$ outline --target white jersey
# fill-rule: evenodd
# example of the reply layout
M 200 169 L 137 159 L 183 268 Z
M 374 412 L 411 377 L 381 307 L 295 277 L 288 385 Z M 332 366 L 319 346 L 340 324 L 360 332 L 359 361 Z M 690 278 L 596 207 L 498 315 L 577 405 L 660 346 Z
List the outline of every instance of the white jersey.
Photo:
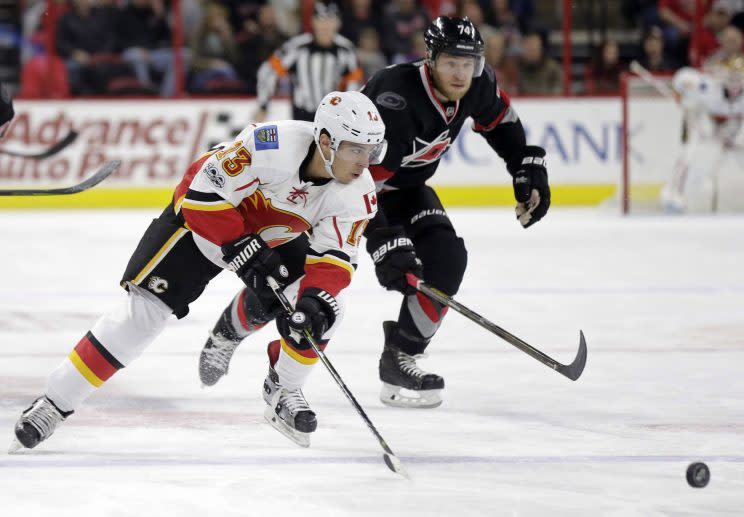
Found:
M 691 68 L 682 68 L 673 76 L 673 87 L 680 97 L 680 103 L 685 111 L 685 117 L 688 123 L 688 128 L 692 135 L 702 139 L 711 139 L 720 140 L 730 144 L 741 138 L 742 121 L 744 117 L 744 93 L 734 97 L 729 97 L 722 81 L 714 76 Z
M 225 269 L 220 246 L 249 233 L 258 233 L 272 248 L 287 242 L 310 230 L 310 248 L 306 263 L 306 275 L 321 282 L 324 289 L 334 295 L 347 284 L 356 265 L 358 245 L 368 220 L 374 217 L 377 209 L 375 186 L 368 170 L 350 183 L 344 184 L 334 180 L 312 180 L 302 177 L 301 170 L 311 160 L 314 143 L 312 122 L 279 121 L 249 126 L 240 133 L 234 142 L 222 144 L 195 162 L 178 187 L 174 196 L 175 210 L 182 214 L 200 250 L 211 260 Z

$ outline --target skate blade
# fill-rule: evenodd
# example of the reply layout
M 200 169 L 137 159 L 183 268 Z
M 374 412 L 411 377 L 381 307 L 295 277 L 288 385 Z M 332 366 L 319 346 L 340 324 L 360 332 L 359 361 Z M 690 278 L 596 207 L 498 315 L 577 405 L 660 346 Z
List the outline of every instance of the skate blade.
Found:
M 303 433 L 292 428 L 288 425 L 274 412 L 273 407 L 275 406 L 267 406 L 264 412 L 264 416 L 271 426 L 296 444 L 304 448 L 308 448 L 310 445 L 310 433 Z
M 380 395 L 380 399 L 382 403 L 390 407 L 405 408 L 420 408 L 422 409 L 435 408 L 441 405 L 443 400 L 441 394 L 442 390 L 422 390 L 418 391 L 410 390 L 406 390 L 417 395 L 413 396 L 401 392 L 402 388 L 391 384 L 383 383 L 382 389 Z
M 22 444 L 16 439 L 18 438 L 14 438 L 8 450 L 8 454 L 14 454 L 16 453 L 20 450 L 24 448 Z

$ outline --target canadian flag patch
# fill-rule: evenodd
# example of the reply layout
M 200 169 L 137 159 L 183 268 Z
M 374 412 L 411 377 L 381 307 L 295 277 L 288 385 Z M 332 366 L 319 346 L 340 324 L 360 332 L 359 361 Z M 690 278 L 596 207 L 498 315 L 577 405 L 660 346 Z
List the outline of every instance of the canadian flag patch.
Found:
M 374 213 L 377 209 L 377 196 L 375 190 L 364 195 L 363 197 L 366 209 L 368 214 Z

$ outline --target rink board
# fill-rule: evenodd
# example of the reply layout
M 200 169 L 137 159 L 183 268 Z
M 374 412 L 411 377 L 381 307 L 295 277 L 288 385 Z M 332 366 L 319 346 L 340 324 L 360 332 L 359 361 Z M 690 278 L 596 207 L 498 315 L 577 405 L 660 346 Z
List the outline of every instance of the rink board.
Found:
M 59 140 L 73 127 L 80 132 L 79 140 L 57 155 L 41 162 L 0 155 L 0 188 L 61 186 L 78 183 L 107 160 L 120 159 L 123 163 L 119 171 L 90 193 L 62 199 L 0 199 L 0 208 L 24 206 L 42 207 L 130 207 L 159 206 L 167 199 L 189 163 L 217 142 L 230 141 L 248 122 L 257 105 L 253 99 L 183 100 L 138 99 L 124 100 L 18 101 L 16 118 L 3 146 L 9 149 L 43 150 Z M 588 99 L 515 99 L 514 105 L 524 124 L 530 142 L 547 148 L 554 205 L 594 205 L 612 197 L 617 190 L 621 176 L 622 152 L 622 130 L 620 100 L 616 98 Z M 506 173 L 503 163 L 482 137 L 471 130 L 469 121 L 445 156 L 432 183 L 449 206 L 488 206 L 513 204 L 510 176 Z M 663 178 L 669 167 L 663 160 L 673 155 L 678 132 L 669 122 L 676 108 L 659 99 L 652 117 L 646 117 L 642 126 L 631 129 L 633 159 L 643 164 L 655 159 L 653 179 Z M 289 116 L 289 103 L 281 100 L 272 104 L 269 118 L 280 119 Z

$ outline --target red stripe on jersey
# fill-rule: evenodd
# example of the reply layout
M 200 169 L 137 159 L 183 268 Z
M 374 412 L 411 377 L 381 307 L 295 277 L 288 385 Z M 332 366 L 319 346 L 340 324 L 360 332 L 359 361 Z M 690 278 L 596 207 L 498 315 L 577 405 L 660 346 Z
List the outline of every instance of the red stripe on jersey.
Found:
M 335 215 L 332 220 L 333 221 L 333 225 L 337 235 L 339 245 L 339 249 L 343 247 L 343 240 L 339 229 L 337 225 L 337 219 Z
M 234 241 L 245 234 L 245 223 L 240 213 L 234 208 L 213 211 L 203 210 L 194 210 L 186 207 L 182 207 L 182 214 L 190 230 L 213 243 L 219 245 Z
M 245 189 L 258 182 L 260 182 L 260 180 L 261 179 L 257 178 L 252 181 L 242 186 L 235 189 L 235 192 L 237 192 Z
M 305 265 L 305 275 L 301 282 L 298 295 L 298 300 L 306 288 L 313 287 L 322 289 L 335 297 L 345 288 L 351 283 L 351 274 L 347 269 L 329 262 L 319 262 Z
M 500 114 L 491 122 L 484 126 L 475 121 L 473 129 L 477 132 L 486 132 L 492 130 L 495 126 L 499 124 L 504 117 L 508 110 L 510 106 L 510 99 L 508 95 L 504 91 L 499 88 L 499 94 L 505 104 L 504 108 Z
M 194 177 L 199 171 L 204 163 L 213 153 L 210 152 L 192 163 L 187 169 L 181 181 L 176 187 L 173 198 L 174 204 L 180 199 L 185 196 Z
M 98 350 L 86 334 L 79 342 L 74 349 L 80 358 L 91 371 L 97 377 L 102 381 L 108 380 L 112 375 L 118 371 L 118 368 L 109 362 Z

